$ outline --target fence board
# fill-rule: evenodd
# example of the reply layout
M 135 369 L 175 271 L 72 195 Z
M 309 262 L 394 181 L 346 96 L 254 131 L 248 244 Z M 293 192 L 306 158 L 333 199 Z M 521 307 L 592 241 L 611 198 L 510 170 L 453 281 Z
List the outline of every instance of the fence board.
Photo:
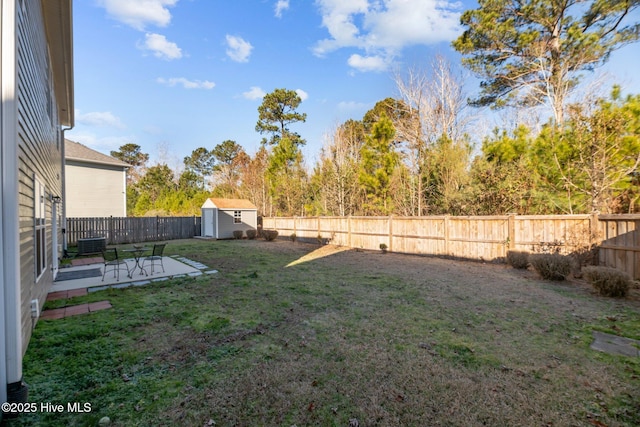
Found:
M 509 249 L 531 252 L 557 252 L 568 254 L 598 244 L 598 263 L 625 271 L 636 279 L 640 279 L 640 215 L 522 215 L 455 217 L 449 216 L 417 217 L 307 217 L 263 218 L 263 227 L 279 230 L 281 236 L 287 236 L 294 232 L 300 238 L 316 240 L 319 234 L 334 244 L 363 249 L 378 250 L 381 243 L 386 244 L 390 251 L 416 254 L 441 255 L 489 261 L 503 259 Z

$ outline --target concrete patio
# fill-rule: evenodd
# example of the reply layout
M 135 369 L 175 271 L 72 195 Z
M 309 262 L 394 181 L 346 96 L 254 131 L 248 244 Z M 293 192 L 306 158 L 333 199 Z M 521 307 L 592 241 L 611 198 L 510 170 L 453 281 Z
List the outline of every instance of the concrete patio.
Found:
M 213 274 L 218 272 L 205 265 L 179 256 L 163 256 L 164 273 L 158 265 L 154 268 L 154 273 L 150 275 L 150 268 L 146 265 L 145 272 L 141 271 L 133 258 L 125 260 L 132 274 L 130 278 L 124 268 L 120 272 L 119 277 L 109 268 L 103 279 L 104 265 L 101 257 L 86 259 L 75 266 L 60 269 L 49 294 L 79 289 L 85 289 L 89 292 L 110 288 L 120 288 L 130 286 L 138 286 L 148 284 L 154 281 L 167 280 L 171 278 L 189 276 L 193 277 L 205 274 Z

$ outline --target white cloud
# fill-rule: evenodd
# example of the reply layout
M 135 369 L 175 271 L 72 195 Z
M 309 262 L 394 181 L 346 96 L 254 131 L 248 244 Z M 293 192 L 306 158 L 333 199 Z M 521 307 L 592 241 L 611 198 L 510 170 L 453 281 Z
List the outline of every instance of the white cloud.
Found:
M 348 112 L 366 111 L 370 108 L 370 104 L 357 102 L 353 101 L 345 101 L 338 103 L 337 107 L 339 111 Z
M 266 92 L 259 87 L 257 86 L 252 86 L 249 91 L 245 92 L 243 92 L 242 96 L 247 99 L 252 100 L 262 99 L 266 94 Z
M 185 78 L 182 77 L 178 78 L 171 78 L 167 79 L 163 78 L 158 78 L 155 80 L 159 83 L 172 87 L 178 85 L 182 85 L 186 89 L 212 89 L 215 87 L 215 83 L 207 80 L 203 81 L 197 80 L 189 80 Z
M 358 54 L 354 54 L 349 57 L 348 61 L 348 65 L 357 70 L 365 72 L 368 71 L 384 71 L 388 69 L 388 65 L 387 61 L 383 58 L 379 56 L 362 56 Z
M 233 60 L 237 62 L 248 62 L 249 57 L 253 48 L 251 44 L 240 37 L 236 36 L 226 35 L 226 41 L 228 47 L 226 51 L 227 55 Z
M 169 24 L 171 19 L 171 15 L 167 7 L 173 7 L 179 0 L 99 0 L 98 4 L 106 10 L 109 16 L 116 20 L 141 31 L 148 25 L 153 25 L 163 27 Z
M 359 35 L 360 31 L 353 18 L 359 15 L 366 15 L 369 7 L 368 0 L 354 0 L 350 1 L 340 0 L 318 0 L 317 3 L 320 7 L 320 11 L 322 16 L 322 24 L 329 32 L 331 39 L 327 39 L 320 41 L 314 49 L 316 55 L 321 56 L 334 50 L 344 47 L 360 46 Z
M 305 101 L 309 97 L 308 93 L 301 89 L 296 89 L 295 91 L 299 97 L 300 97 L 302 101 Z
M 322 19 L 322 24 L 329 33 L 329 37 L 317 42 L 313 49 L 316 56 L 323 56 L 342 48 L 352 48 L 361 49 L 367 56 L 358 55 L 350 57 L 350 61 L 359 66 L 359 70 L 379 71 L 382 67 L 378 64 L 374 64 L 373 58 L 383 59 L 387 68 L 392 60 L 406 47 L 414 45 L 429 45 L 442 42 L 448 42 L 456 38 L 462 31 L 459 23 L 462 7 L 461 1 L 439 0 L 317 0 Z
M 279 0 L 276 2 L 275 9 L 275 15 L 278 19 L 282 17 L 282 12 L 289 9 L 289 0 Z
M 83 114 L 80 110 L 76 109 L 75 112 L 75 121 L 79 124 L 90 126 L 110 127 L 118 129 L 125 129 L 126 127 L 118 117 L 114 115 L 110 112 L 91 112 Z
M 174 43 L 167 40 L 165 36 L 153 33 L 147 33 L 145 36 L 145 40 L 143 44 L 139 45 L 139 48 L 152 51 L 154 56 L 162 59 L 169 60 L 178 59 L 182 57 L 182 50 Z
M 457 2 L 434 0 L 385 0 L 386 9 L 372 10 L 366 17 L 366 26 L 371 29 L 366 38 L 366 45 L 386 48 L 397 49 L 410 45 L 428 45 L 443 42 L 448 42 L 458 37 L 462 31 L 460 25 L 460 16 L 461 4 Z

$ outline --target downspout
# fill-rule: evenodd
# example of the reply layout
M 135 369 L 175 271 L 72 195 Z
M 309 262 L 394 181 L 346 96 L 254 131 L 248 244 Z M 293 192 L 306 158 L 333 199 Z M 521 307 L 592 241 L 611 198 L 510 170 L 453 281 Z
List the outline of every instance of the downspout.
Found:
M 2 187 L 0 246 L 0 269 L 2 284 L 0 303 L 3 310 L 0 330 L 3 334 L 0 353 L 4 356 L 0 362 L 0 402 L 27 402 L 27 388 L 22 379 L 22 353 L 23 347 L 21 321 L 22 308 L 20 295 L 21 285 L 20 262 L 18 174 L 18 141 L 16 96 L 17 78 L 17 14 L 15 1 L 2 1 L 0 32 L 0 77 L 1 101 L 0 160 L 2 168 L 0 180 Z
M 5 179 L 4 175 L 6 159 L 5 146 L 4 118 L 5 104 L 4 75 L 4 53 L 5 48 L 4 44 L 5 32 L 3 31 L 4 25 L 4 9 L 0 3 L 0 94 L 1 98 L 0 111 L 0 122 L 3 126 L 0 130 L 0 214 L 4 215 L 4 199 Z M 4 232 L 2 223 L 0 223 L 0 306 L 2 313 L 0 316 L 0 333 L 6 337 L 6 328 L 5 315 L 6 311 L 5 290 L 7 283 L 5 276 L 5 245 Z M 4 337 L 0 341 L 0 403 L 7 402 L 7 366 L 6 345 Z M 3 418 L 3 411 L 0 410 L 0 423 Z
M 62 128 L 62 142 L 61 146 L 62 148 L 61 152 L 62 156 L 61 163 L 61 173 L 62 181 L 61 185 L 62 189 L 62 219 L 61 223 L 63 240 L 63 257 L 67 257 L 68 252 L 67 251 L 67 233 L 66 235 L 67 227 L 66 204 L 66 141 L 65 132 L 73 129 L 75 125 L 70 125 L 72 126 L 66 128 Z

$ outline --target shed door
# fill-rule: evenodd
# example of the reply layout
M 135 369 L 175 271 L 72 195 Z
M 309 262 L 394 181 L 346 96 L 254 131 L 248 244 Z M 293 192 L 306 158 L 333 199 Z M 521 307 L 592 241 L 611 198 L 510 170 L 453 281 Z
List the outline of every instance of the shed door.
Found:
M 215 209 L 203 209 L 203 216 L 202 220 L 203 228 L 203 236 L 208 237 L 213 237 L 217 234 L 215 232 L 215 228 L 214 213 Z

